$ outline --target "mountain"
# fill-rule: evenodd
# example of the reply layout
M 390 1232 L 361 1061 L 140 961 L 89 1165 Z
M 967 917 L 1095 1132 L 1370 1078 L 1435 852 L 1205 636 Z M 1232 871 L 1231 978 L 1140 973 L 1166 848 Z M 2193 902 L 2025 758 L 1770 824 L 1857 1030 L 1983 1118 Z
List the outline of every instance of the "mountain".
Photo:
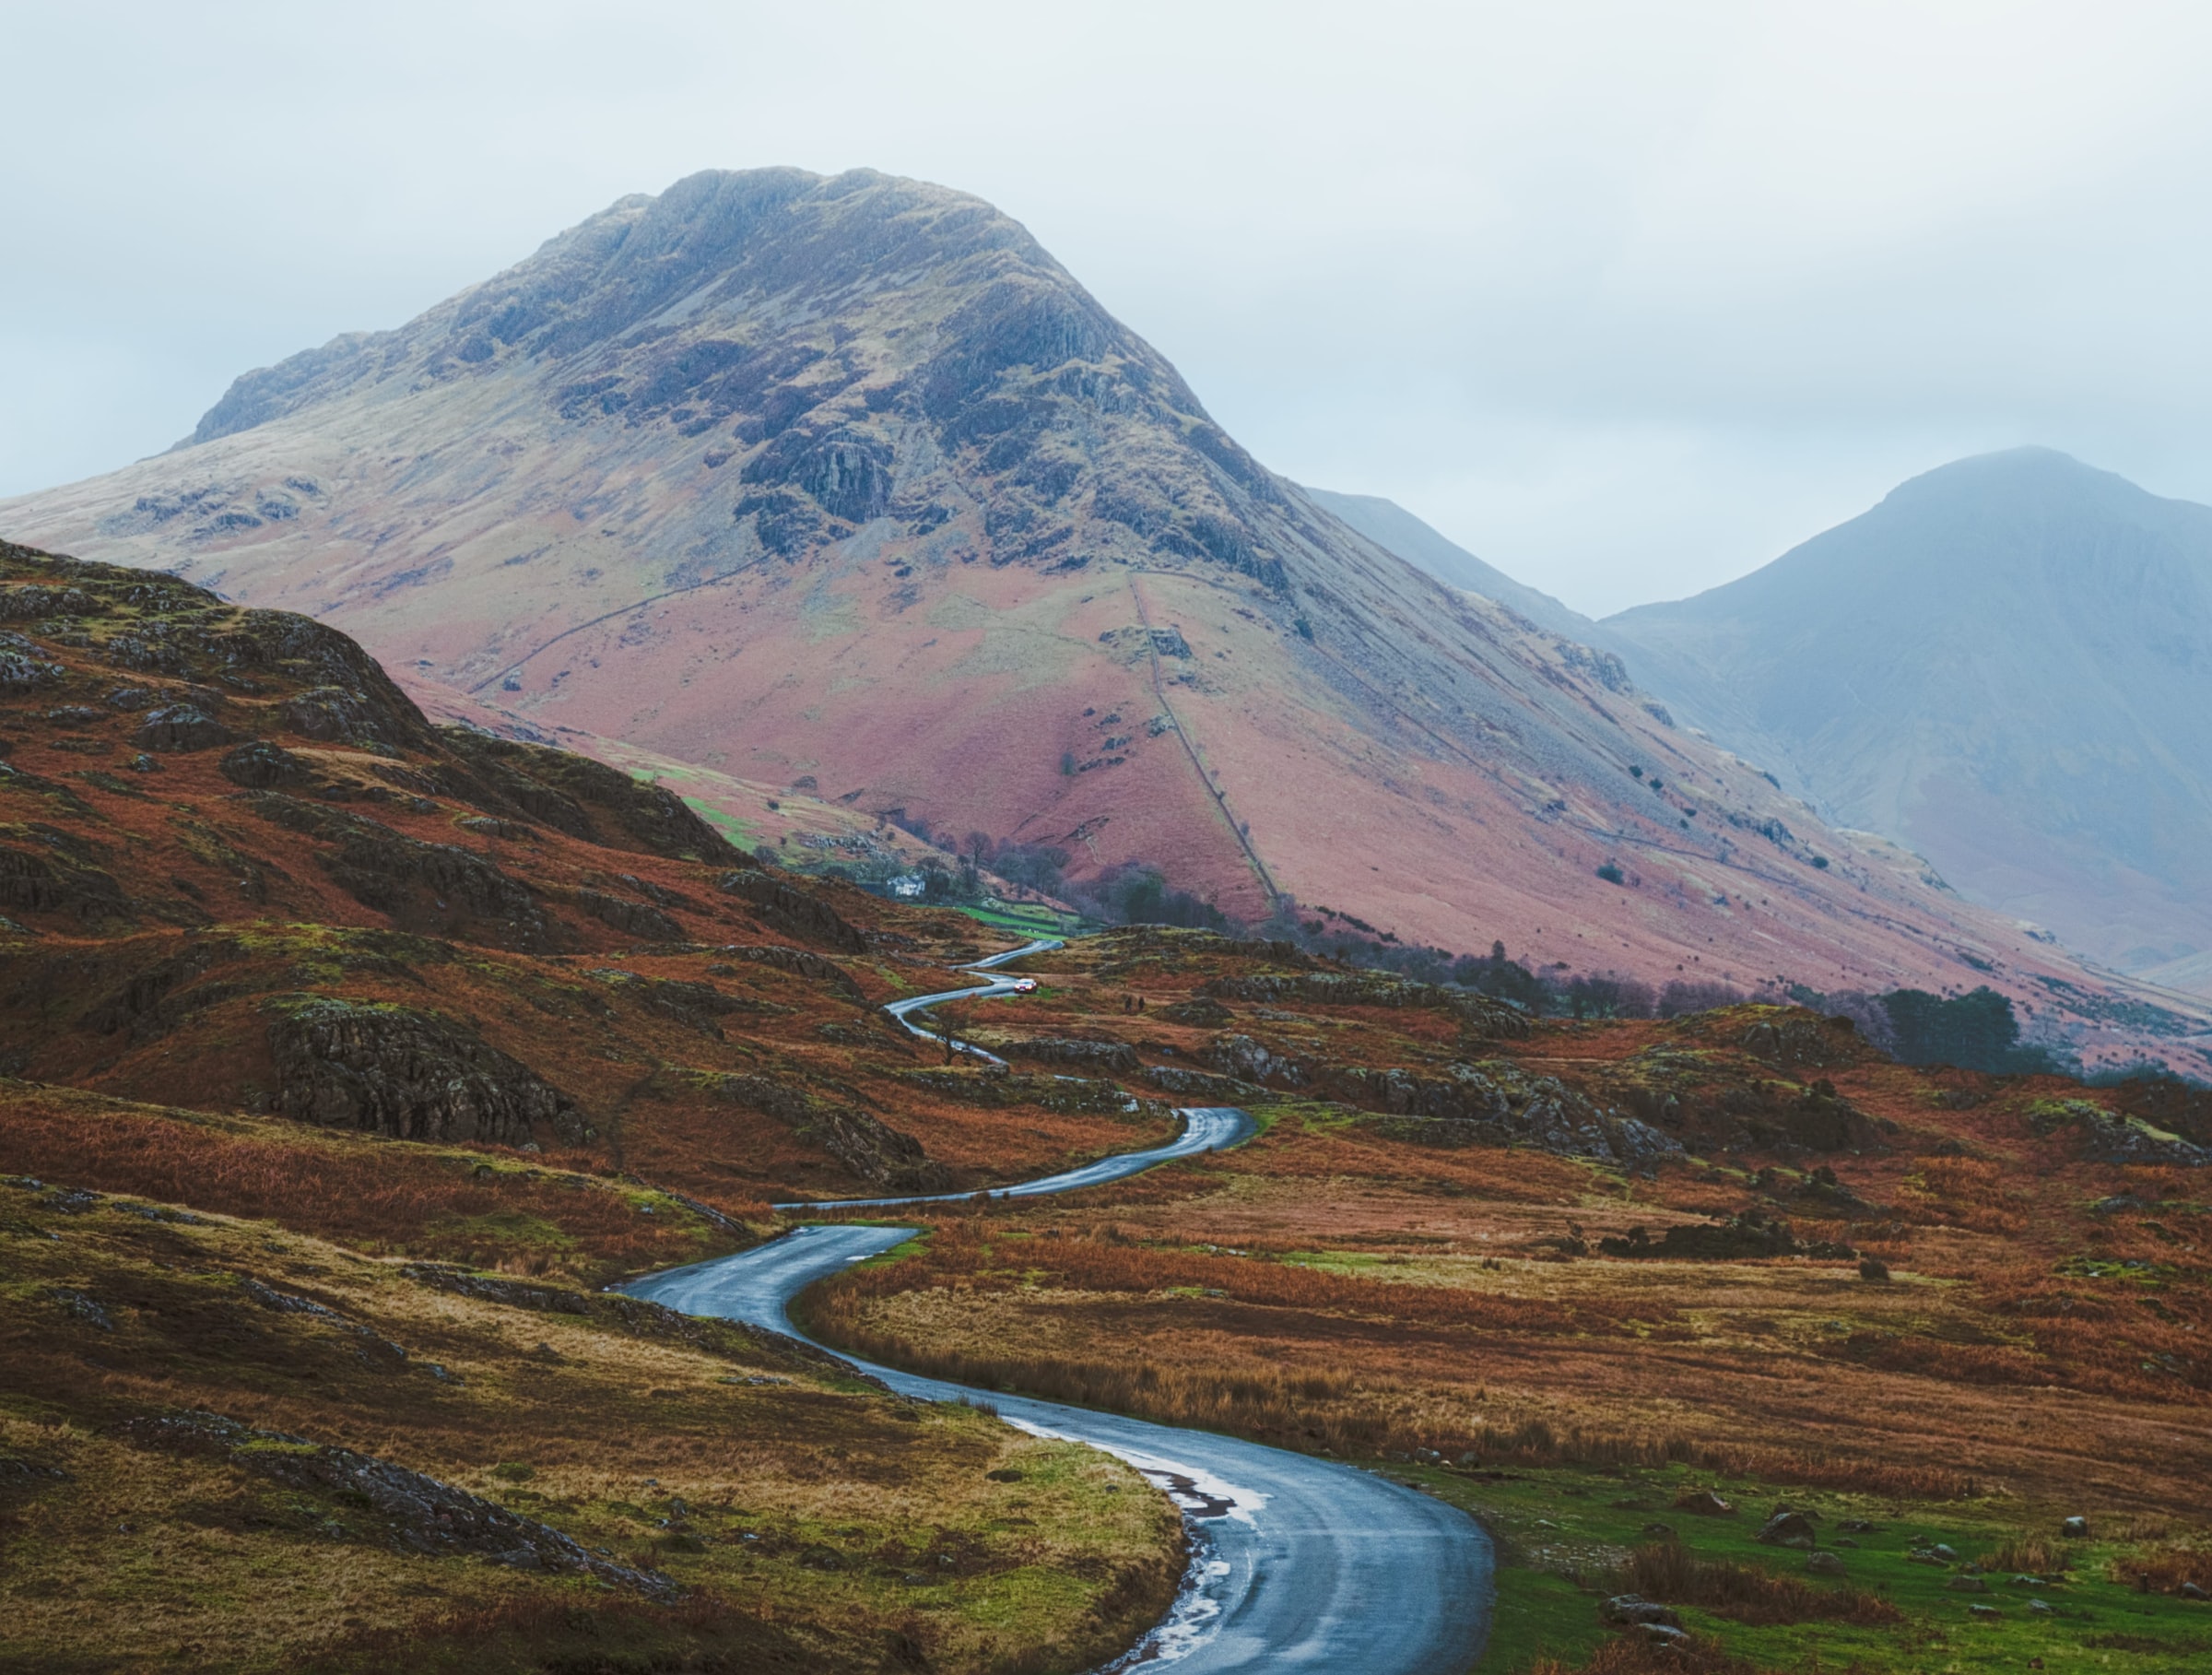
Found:
M 1244 920 L 1300 902 L 1427 945 L 1510 950 L 1558 969 L 1835 988 L 2087 982 L 2065 956 L 1947 893 L 1911 855 L 1833 831 L 1747 765 L 1672 725 L 1612 658 L 1419 572 L 1250 458 L 1159 355 L 1110 315 L 1017 223 L 971 195 L 878 174 L 762 171 L 695 174 L 656 197 L 629 197 L 393 332 L 352 335 L 239 380 L 178 449 L 100 478 L 0 504 L 0 528 L 90 558 L 171 570 L 240 601 L 307 612 L 361 639 L 425 704 L 487 703 L 550 737 L 625 748 L 948 832 L 1064 850 L 1077 874 L 1140 860 Z
M 2211 992 L 2212 940 L 2212 509 L 2159 497 L 2048 449 L 2023 449 L 1960 461 L 1904 483 L 1875 508 L 1739 580 L 1682 602 L 1640 607 L 1606 619 L 1604 630 L 1677 714 L 1772 770 L 1836 819 L 1909 843 L 1970 898 L 2052 928 L 2070 945 L 2122 970 Z
M 1306 491 L 1315 501 L 1366 538 L 1455 588 L 1480 595 L 1510 607 L 1547 631 L 1595 645 L 1595 622 L 1541 591 L 1519 582 L 1454 543 L 1405 508 L 1383 497 L 1335 492 L 1309 487 Z

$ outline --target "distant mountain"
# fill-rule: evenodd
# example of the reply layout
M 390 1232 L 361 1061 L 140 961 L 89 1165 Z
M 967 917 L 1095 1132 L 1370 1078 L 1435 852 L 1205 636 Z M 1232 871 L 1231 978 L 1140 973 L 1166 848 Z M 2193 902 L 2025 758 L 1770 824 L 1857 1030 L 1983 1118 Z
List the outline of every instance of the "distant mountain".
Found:
M 1454 587 L 1479 594 L 1505 605 L 1548 631 L 1593 644 L 1595 622 L 1549 596 L 1519 582 L 1454 543 L 1402 506 L 1383 497 L 1340 493 L 1309 487 L 1306 491 L 1315 501 L 1371 541 Z
M 1969 897 L 2048 926 L 2072 946 L 2125 971 L 2212 993 L 2212 507 L 2163 499 L 2054 451 L 2021 449 L 1959 462 L 1904 483 L 1877 507 L 1739 580 L 1682 602 L 1640 607 L 1606 619 L 1601 628 L 1677 715 L 1777 773 L 1836 819 L 1910 843 Z
M 1419 941 L 1645 977 L 1884 987 L 2087 981 L 2065 956 L 1941 891 L 1909 855 L 1834 832 L 1753 771 L 1667 723 L 1612 657 L 1422 573 L 1258 464 L 1218 427 L 1171 364 L 1108 313 L 1018 224 L 973 196 L 885 175 L 770 170 L 691 176 L 656 197 L 629 197 L 396 331 L 351 336 L 240 379 L 179 449 L 98 479 L 0 505 L 0 529 L 55 549 L 178 572 L 241 601 L 305 610 L 359 637 L 433 709 L 453 690 L 586 749 L 594 738 L 960 835 L 1062 849 L 1077 875 L 1141 859 L 1237 917 L 1257 920 L 1292 898 Z

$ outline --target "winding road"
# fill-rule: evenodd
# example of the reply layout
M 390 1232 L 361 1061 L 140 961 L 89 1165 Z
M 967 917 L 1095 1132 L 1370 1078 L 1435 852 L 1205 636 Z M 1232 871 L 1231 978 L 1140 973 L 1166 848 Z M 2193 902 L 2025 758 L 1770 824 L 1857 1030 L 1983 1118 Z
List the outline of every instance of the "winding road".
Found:
M 1337 1675 L 1465 1675 L 1481 1654 L 1492 1595 L 1490 1542 L 1470 1517 L 1441 1502 L 1370 1472 L 1210 1433 L 1171 1427 L 1081 1408 L 964 1386 L 853 1361 L 900 1394 L 924 1400 L 987 1403 L 1005 1420 L 1034 1434 L 1081 1441 L 1124 1459 L 1160 1485 L 1181 1507 L 1194 1536 L 1194 1563 L 1174 1610 L 1111 1669 L 1175 1666 L 1180 1675 L 1313 1669 Z M 727 1318 L 796 1336 L 787 1305 L 805 1286 L 905 1242 L 912 1228 L 817 1224 L 738 1255 L 641 1278 L 620 1289 L 689 1314 Z M 1184 1134 L 1171 1143 L 994 1192 L 994 1196 L 1037 1196 L 1119 1179 L 1171 1159 L 1238 1142 L 1253 1131 L 1249 1115 L 1229 1107 L 1189 1109 Z M 920 1033 L 905 1014 L 953 997 L 1006 992 L 1010 985 L 998 983 L 893 1003 L 889 1010 Z M 872 1208 L 963 1197 L 969 1195 L 846 1201 Z M 1059 945 L 1048 940 L 978 963 L 984 968 Z

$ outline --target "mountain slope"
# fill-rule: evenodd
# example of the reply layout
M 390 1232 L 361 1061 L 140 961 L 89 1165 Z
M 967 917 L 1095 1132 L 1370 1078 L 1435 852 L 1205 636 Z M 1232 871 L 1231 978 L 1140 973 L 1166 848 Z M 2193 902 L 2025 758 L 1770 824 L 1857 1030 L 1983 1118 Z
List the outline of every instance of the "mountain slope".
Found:
M 185 446 L 115 474 L 0 507 L 6 528 L 107 560 L 174 568 L 234 597 L 307 611 L 358 634 L 419 692 L 457 688 L 526 719 L 951 831 L 1065 848 L 1078 871 L 1140 858 L 1245 918 L 1296 896 L 1418 939 L 1653 978 L 1798 979 L 1824 987 L 2080 978 L 2069 961 L 1944 893 L 1910 855 L 1830 832 L 1753 771 L 1666 725 L 1611 659 L 1436 581 L 1362 537 L 1224 436 L 1171 366 L 1108 314 L 1014 222 L 971 196 L 881 175 L 761 171 L 694 175 L 655 198 L 628 198 L 395 332 L 349 337 L 240 380 Z
M 1524 584 L 1455 544 L 1422 520 L 1387 498 L 1331 491 L 1309 487 L 1306 491 L 1317 503 L 1372 542 L 1453 587 L 1483 596 L 1512 608 L 1546 631 L 1596 645 L 1594 621 L 1540 590 Z
M 1971 897 L 2049 926 L 2077 948 L 2123 969 L 2199 985 L 2212 939 L 2212 509 L 2153 497 L 2122 479 L 2047 450 L 2026 449 L 1959 462 L 1904 484 L 1869 513 L 1805 544 L 1753 574 L 1689 600 L 1626 611 L 1603 625 L 1680 714 L 1785 775 L 1838 818 L 1908 842 Z

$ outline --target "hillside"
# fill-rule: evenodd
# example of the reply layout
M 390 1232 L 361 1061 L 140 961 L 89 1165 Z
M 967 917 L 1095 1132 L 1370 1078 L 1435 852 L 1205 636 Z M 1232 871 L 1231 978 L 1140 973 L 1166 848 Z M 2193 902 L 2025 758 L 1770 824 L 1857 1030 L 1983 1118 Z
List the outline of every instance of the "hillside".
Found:
M 2070 946 L 2124 971 L 2202 990 L 2212 920 L 2212 509 L 2153 497 L 2117 477 L 2046 450 L 2026 449 L 1959 462 L 1905 483 L 1870 512 L 1797 548 L 1757 572 L 1687 601 L 1640 607 L 1607 619 L 1603 629 L 1679 714 L 1770 768 L 1841 822 L 1884 832 L 1926 855 L 1966 896 L 2053 929 Z
M 1453 542 L 1395 502 L 1380 496 L 1343 493 L 1309 487 L 1306 491 L 1316 502 L 1364 537 L 1455 588 L 1483 596 L 1510 607 L 1549 632 L 1594 645 L 1603 643 L 1592 631 L 1596 624 L 1559 601 L 1518 581 Z
M 101 478 L 0 506 L 0 526 L 93 558 L 175 570 L 243 602 L 302 610 L 358 635 L 427 702 L 485 702 L 552 737 L 594 739 L 941 831 L 1063 849 L 1078 873 L 1140 859 L 1244 920 L 1295 900 L 1426 944 L 1511 950 L 1546 967 L 1834 989 L 1999 982 L 2077 1035 L 2111 1010 L 2065 956 L 1947 893 L 1910 855 L 1829 829 L 1755 771 L 1674 725 L 1611 659 L 1435 580 L 1377 547 L 1241 451 L 1160 356 L 1110 316 L 1014 222 L 971 196 L 875 173 L 694 175 L 659 196 L 628 198 L 395 332 L 351 336 L 240 380 L 178 450 Z
M 960 1406 L 909 1402 L 777 1335 L 688 1317 L 603 1289 L 612 1280 L 742 1250 L 793 1225 L 764 1198 L 997 1184 L 1166 1138 L 1185 1099 L 1253 1110 L 1253 1141 L 1068 1197 L 918 1206 L 931 1236 L 801 1301 L 813 1330 L 900 1362 L 1258 1437 L 1409 1475 L 1504 1531 L 1494 1662 L 1598 1639 L 1583 1565 L 1640 1563 L 1623 1538 L 1700 1486 L 1877 1521 L 1849 1567 L 1938 1624 L 1977 1572 L 1907 1553 L 1908 1529 L 2034 1564 L 2071 1618 L 2130 1635 L 2131 1669 L 2178 1669 L 2201 1557 L 2204 1268 L 2194 1255 L 2212 1101 L 2167 1081 L 2111 1088 L 1895 1066 L 1844 1020 L 1757 1005 L 1660 1022 L 1536 1020 L 1488 996 L 1343 967 L 1280 941 L 1134 926 L 1028 957 L 1036 988 L 958 1009 L 959 1030 L 1011 1064 L 967 1068 L 888 1024 L 882 1000 L 953 986 L 952 963 L 1011 941 L 956 914 L 899 906 L 736 853 L 674 794 L 568 752 L 431 723 L 356 643 L 309 619 L 232 605 L 179 579 L 0 546 L 0 1353 L 1 1663 L 265 1670 L 1093 1669 L 1160 1617 L 1183 1563 L 1173 1507 L 1124 1466 Z M 1745 1523 L 1682 1534 L 1764 1610 L 1747 1650 L 1792 1669 L 1843 1621 L 1862 1667 L 1888 1675 L 1927 1643 L 1849 1587 L 1791 1587 Z M 1681 1575 L 1638 1576 L 1734 1650 L 1744 1626 Z M 2054 1516 L 2087 1507 L 2098 1545 L 2053 1551 Z M 2051 1423 L 2018 1423 L 2021 1387 Z

